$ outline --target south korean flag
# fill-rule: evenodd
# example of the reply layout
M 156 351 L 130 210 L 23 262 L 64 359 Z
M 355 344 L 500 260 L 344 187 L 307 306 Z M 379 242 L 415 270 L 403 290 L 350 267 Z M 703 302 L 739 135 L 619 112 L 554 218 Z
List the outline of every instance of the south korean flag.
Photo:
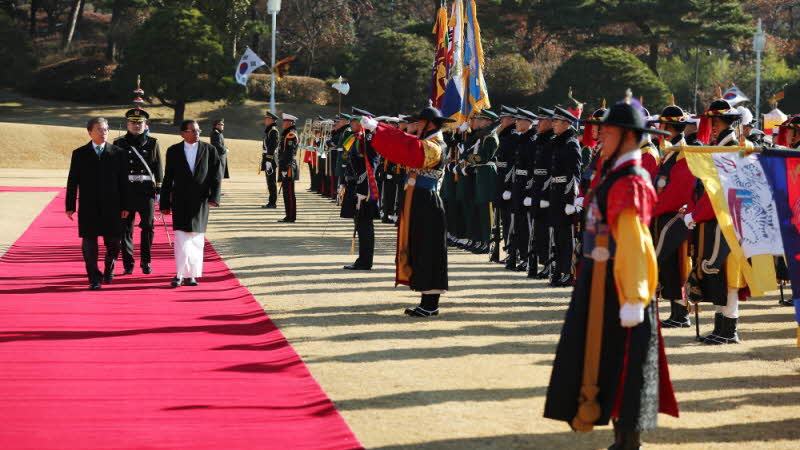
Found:
M 241 85 L 246 86 L 249 75 L 257 68 L 267 64 L 247 46 L 246 50 L 240 60 L 236 69 L 235 74 L 236 81 Z

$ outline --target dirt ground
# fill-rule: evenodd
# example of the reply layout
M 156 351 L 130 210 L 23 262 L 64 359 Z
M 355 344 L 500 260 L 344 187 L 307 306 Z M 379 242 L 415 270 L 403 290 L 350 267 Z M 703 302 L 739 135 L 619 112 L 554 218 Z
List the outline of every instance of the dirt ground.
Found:
M 569 300 L 569 289 L 555 289 L 487 262 L 488 257 L 451 249 L 449 263 L 451 291 L 443 297 L 441 315 L 436 320 L 414 320 L 402 315 L 402 310 L 419 299 L 405 288 L 393 288 L 394 227 L 377 223 L 376 264 L 371 272 L 346 272 L 340 267 L 351 262 L 352 221 L 338 218 L 338 210 L 328 201 L 305 191 L 307 184 L 298 184 L 298 222 L 281 225 L 282 210 L 261 210 L 265 197 L 264 179 L 249 171 L 237 170 L 224 185 L 223 206 L 213 212 L 207 237 L 289 340 L 365 446 L 374 449 L 590 449 L 607 447 L 613 439 L 607 426 L 585 435 L 571 432 L 566 424 L 542 419 L 543 403 L 561 323 Z M 798 448 L 800 441 L 800 351 L 795 346 L 796 325 L 790 308 L 778 306 L 776 297 L 748 301 L 741 309 L 741 344 L 719 347 L 704 346 L 693 342 L 694 329 L 666 330 L 665 336 L 670 367 L 681 410 L 680 420 L 662 416 L 659 431 L 643 436 L 647 448 L 732 449 L 737 448 Z M 0 215 L 0 243 L 11 242 L 48 200 L 45 194 L 22 200 L 19 194 L 0 193 L 0 209 L 16 213 Z M 0 170 L 0 185 L 64 185 L 65 170 Z M 701 313 L 702 331 L 711 331 L 712 312 L 710 307 Z

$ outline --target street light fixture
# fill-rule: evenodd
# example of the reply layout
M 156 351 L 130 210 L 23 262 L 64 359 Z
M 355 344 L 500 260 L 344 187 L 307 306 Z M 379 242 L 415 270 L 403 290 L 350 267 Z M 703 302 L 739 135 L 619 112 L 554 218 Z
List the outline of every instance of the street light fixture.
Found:
M 762 29 L 762 23 L 759 17 L 757 25 L 757 30 L 753 39 L 753 47 L 756 54 L 757 61 L 756 76 L 756 90 L 755 109 L 756 127 L 760 129 L 761 116 L 760 113 L 760 92 L 761 70 L 761 54 L 764 50 L 766 45 L 766 39 L 765 34 Z
M 268 0 L 267 7 L 268 14 L 271 14 L 272 21 L 271 32 L 272 36 L 271 45 L 271 68 L 275 66 L 276 62 L 276 19 L 281 7 L 281 0 Z M 270 113 L 275 114 L 275 89 L 276 77 L 274 71 L 271 75 L 270 108 Z

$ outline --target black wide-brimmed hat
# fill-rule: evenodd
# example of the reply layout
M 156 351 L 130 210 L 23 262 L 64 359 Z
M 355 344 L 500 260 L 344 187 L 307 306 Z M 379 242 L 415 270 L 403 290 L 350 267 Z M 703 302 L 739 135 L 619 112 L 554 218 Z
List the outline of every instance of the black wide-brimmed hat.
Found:
M 552 118 L 554 120 L 560 120 L 569 122 L 573 123 L 579 120 L 577 117 L 566 109 L 559 106 L 555 106 Z
M 604 102 L 602 107 L 596 110 L 590 115 L 590 119 L 599 120 L 603 118 L 604 116 L 608 111 L 608 110 L 605 106 L 605 102 Z
M 521 108 L 517 108 L 516 113 L 514 117 L 519 120 L 525 120 L 533 122 L 533 121 L 537 121 L 541 119 L 538 115 L 528 110 Z
M 657 120 L 652 122 L 659 123 L 668 124 L 685 123 L 688 118 L 688 116 L 683 109 L 676 105 L 671 105 L 664 108 L 661 112 Z
M 741 117 L 741 112 L 735 108 L 731 106 L 729 102 L 723 99 L 718 99 L 711 103 L 707 111 L 700 116 L 713 117 L 727 117 L 734 118 Z
M 614 126 L 652 134 L 671 135 L 668 132 L 648 127 L 645 122 L 645 118 L 640 110 L 624 100 L 612 106 L 600 120 L 591 119 L 581 120 L 584 123 L 605 126 Z
M 125 115 L 126 119 L 131 122 L 144 122 L 149 119 L 149 115 L 144 109 L 135 108 L 127 111 Z
M 426 106 L 418 115 L 413 115 L 405 119 L 412 121 L 429 121 L 433 122 L 439 126 L 445 123 L 449 123 L 456 122 L 456 120 L 444 117 L 442 115 L 440 110 L 432 106 Z
M 779 125 L 779 127 L 796 129 L 800 129 L 800 115 L 795 115 Z

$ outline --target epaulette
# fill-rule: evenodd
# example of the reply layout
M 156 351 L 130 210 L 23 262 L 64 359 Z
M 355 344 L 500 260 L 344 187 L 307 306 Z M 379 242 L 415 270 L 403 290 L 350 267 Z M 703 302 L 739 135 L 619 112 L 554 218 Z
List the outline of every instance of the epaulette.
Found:
M 297 137 L 296 133 L 293 130 L 286 135 L 287 140 L 288 139 L 292 139 Z

